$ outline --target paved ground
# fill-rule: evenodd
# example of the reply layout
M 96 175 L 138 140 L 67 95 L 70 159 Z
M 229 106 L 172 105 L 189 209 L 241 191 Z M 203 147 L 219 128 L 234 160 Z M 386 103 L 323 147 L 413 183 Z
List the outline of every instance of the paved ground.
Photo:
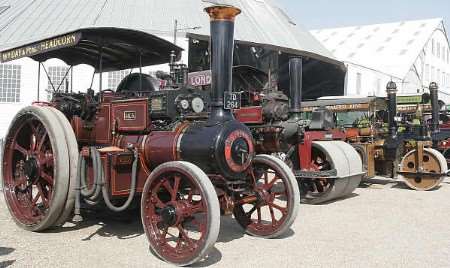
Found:
M 367 188 L 359 188 L 352 197 L 325 205 L 315 206 L 302 205 L 300 213 L 289 234 L 283 239 L 267 240 L 254 238 L 243 234 L 238 225 L 231 218 L 223 217 L 219 240 L 207 260 L 197 266 L 232 267 L 405 267 L 450 267 L 450 180 L 446 180 L 439 190 L 431 192 L 415 192 L 389 181 L 379 181 Z M 0 267 L 83 267 L 165 267 L 168 266 L 151 255 L 137 215 L 112 215 L 92 214 L 88 216 L 88 222 L 77 227 L 68 224 L 62 229 L 46 233 L 30 233 L 17 228 L 10 219 L 1 194 L 0 201 Z

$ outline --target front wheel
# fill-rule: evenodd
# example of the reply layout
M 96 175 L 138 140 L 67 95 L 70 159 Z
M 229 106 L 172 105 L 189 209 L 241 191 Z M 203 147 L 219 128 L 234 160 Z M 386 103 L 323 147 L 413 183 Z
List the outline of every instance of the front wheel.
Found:
M 216 242 L 220 227 L 220 205 L 214 187 L 206 174 L 196 166 L 187 162 L 177 161 L 161 164 L 151 173 L 144 186 L 141 203 L 141 215 L 144 230 L 150 243 L 150 250 L 164 261 L 181 266 L 190 265 L 203 259 Z
M 293 223 L 297 215 L 300 202 L 300 195 L 296 179 L 290 168 L 282 161 L 274 156 L 266 155 L 257 155 L 254 159 L 249 171 L 249 178 L 252 182 L 252 189 L 248 192 L 240 195 L 236 202 L 233 212 L 236 220 L 245 230 L 250 235 L 267 238 L 275 238 L 285 233 Z

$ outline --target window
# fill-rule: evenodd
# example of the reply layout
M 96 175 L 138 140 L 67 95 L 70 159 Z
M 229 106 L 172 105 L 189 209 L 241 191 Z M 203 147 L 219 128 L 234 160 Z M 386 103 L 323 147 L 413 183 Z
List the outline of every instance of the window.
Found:
M 436 40 L 432 39 L 432 55 L 435 55 L 435 41 Z
M 381 95 L 381 79 L 379 78 L 377 78 L 375 84 L 376 82 L 376 93 L 377 91 L 376 95 L 379 95 L 377 96 Z
M 440 44 L 441 43 L 437 42 L 436 49 L 436 55 L 439 59 L 440 55 Z
M 430 80 L 430 65 L 428 64 L 426 64 L 424 70 L 424 80 L 429 82 Z
M 48 70 L 49 79 L 48 84 L 47 90 L 48 94 L 47 95 L 47 99 L 50 101 L 52 97 L 52 94 L 54 90 L 63 91 L 70 90 L 71 72 L 70 74 L 69 67 L 63 66 L 51 66 Z
M 446 51 L 444 47 L 442 47 L 442 60 L 446 61 L 445 60 L 446 56 L 445 55 Z
M 361 73 L 357 73 L 356 76 L 356 94 L 359 95 L 361 94 L 362 80 L 362 75 Z
M 130 72 L 129 70 L 121 70 L 119 71 L 109 72 L 108 75 L 108 89 L 110 89 L 115 90 L 119 84 Z
M 441 81 L 441 74 L 440 69 L 437 69 L 437 73 L 436 80 L 435 82 L 440 83 Z
M 441 85 L 445 85 L 447 83 L 445 81 L 446 75 L 444 71 L 442 74 L 441 80 L 442 79 L 441 83 L 443 84 Z
M 7 102 L 20 102 L 20 95 L 21 73 L 21 65 L 16 65 L 4 64 L 0 66 L 0 102 L 4 103 Z
M 435 67 L 432 66 L 431 69 L 431 77 L 430 82 L 434 82 L 435 80 Z

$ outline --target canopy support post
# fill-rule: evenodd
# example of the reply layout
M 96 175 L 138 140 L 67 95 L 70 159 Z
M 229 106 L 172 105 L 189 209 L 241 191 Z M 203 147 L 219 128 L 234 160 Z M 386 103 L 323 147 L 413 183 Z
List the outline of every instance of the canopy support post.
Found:
M 56 90 L 54 86 L 53 82 L 50 77 L 47 70 L 43 64 L 42 65 L 43 69 L 46 75 L 51 86 L 53 90 L 54 93 Z
M 71 75 L 70 79 L 71 77 L 70 82 L 70 93 L 73 93 L 73 69 L 71 66 Z
M 99 92 L 101 93 L 103 89 L 102 87 L 103 69 L 103 46 L 100 47 L 99 65 Z
M 39 103 L 40 99 L 40 82 L 41 66 L 41 62 L 38 62 L 38 68 L 37 83 L 37 100 Z
M 142 86 L 143 88 L 142 79 L 142 52 L 139 52 L 139 66 L 140 78 L 139 80 L 140 84 L 139 88 L 142 93 Z

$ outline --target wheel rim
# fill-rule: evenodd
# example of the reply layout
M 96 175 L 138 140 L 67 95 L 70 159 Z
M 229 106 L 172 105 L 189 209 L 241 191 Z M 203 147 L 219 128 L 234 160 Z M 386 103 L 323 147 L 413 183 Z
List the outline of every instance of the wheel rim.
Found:
M 411 188 L 417 190 L 429 190 L 434 188 L 440 184 L 443 178 L 442 176 L 430 176 L 422 175 L 418 176 L 419 175 L 400 175 L 400 177 L 404 179 L 407 185 Z M 424 149 L 423 154 L 422 168 L 423 172 L 436 173 L 443 173 L 441 162 L 436 154 L 440 154 L 436 151 L 433 151 L 429 149 Z M 402 159 L 400 168 L 402 172 L 416 172 L 416 150 L 410 152 Z
M 249 171 L 249 176 L 253 182 L 252 194 L 242 194 L 234 208 L 234 215 L 239 224 L 245 228 L 249 233 L 260 236 L 269 236 L 277 232 L 285 223 L 288 219 L 289 214 L 293 205 L 291 194 L 288 190 L 286 178 L 278 167 L 268 163 L 256 162 Z
M 3 171 L 4 175 L 5 195 L 6 199 L 11 211 L 16 219 L 23 224 L 28 225 L 35 225 L 42 221 L 48 214 L 54 191 L 54 159 L 53 148 L 47 130 L 40 120 L 30 113 L 17 122 L 17 127 L 10 134 L 5 145 L 5 154 L 3 162 L 4 167 Z
M 187 263 L 198 256 L 200 251 L 204 248 L 205 240 L 208 234 L 208 205 L 202 189 L 191 175 L 180 169 L 173 168 L 171 172 L 166 172 L 155 175 L 155 179 L 144 189 L 143 198 L 145 204 L 143 219 L 144 225 L 152 250 L 165 260 L 172 263 Z

